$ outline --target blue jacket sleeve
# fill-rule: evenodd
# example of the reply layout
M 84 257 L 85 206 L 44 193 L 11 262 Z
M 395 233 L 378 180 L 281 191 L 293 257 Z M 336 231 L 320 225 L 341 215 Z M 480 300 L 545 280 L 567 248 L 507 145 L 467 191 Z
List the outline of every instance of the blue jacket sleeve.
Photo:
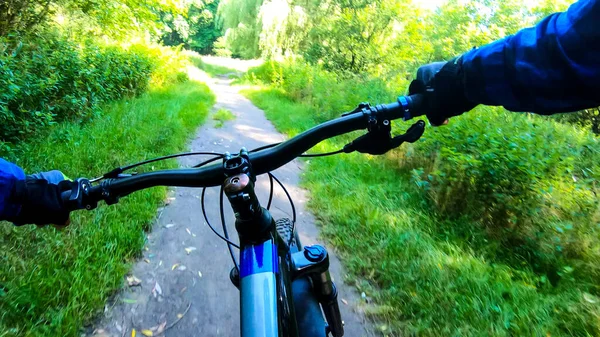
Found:
M 464 54 L 463 59 L 464 80 L 467 97 L 474 102 L 487 105 L 500 105 L 511 111 L 526 111 L 544 114 L 575 111 L 600 106 L 600 0 L 582 0 L 572 5 L 566 12 L 552 14 L 541 21 L 537 26 L 521 30 L 515 34 Z
M 8 162 L 0 157 L 0 220 L 10 218 L 18 214 L 20 210 L 20 205 L 10 203 L 9 199 L 13 186 L 16 181 L 25 179 L 25 173 L 21 168 L 14 164 Z

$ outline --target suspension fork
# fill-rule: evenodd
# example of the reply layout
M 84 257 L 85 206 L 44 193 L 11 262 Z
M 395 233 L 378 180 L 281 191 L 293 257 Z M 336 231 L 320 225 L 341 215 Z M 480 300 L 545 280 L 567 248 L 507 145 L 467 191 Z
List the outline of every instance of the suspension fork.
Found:
M 223 188 L 230 202 L 235 214 L 236 219 L 235 226 L 240 238 L 240 244 L 242 251 L 248 246 L 264 245 L 267 240 L 273 243 L 273 248 L 277 249 L 274 243 L 278 235 L 275 230 L 275 223 L 269 211 L 261 207 L 254 190 L 255 179 L 247 151 L 243 148 L 239 155 L 231 156 L 227 155 L 224 161 L 224 167 L 227 178 L 224 183 Z M 323 310 L 330 331 L 334 337 L 343 337 L 343 327 L 337 299 L 337 290 L 331 278 L 329 271 L 329 257 L 325 248 L 317 245 L 305 247 L 302 251 L 290 254 L 287 252 L 276 254 L 281 258 L 287 259 L 283 262 L 289 269 L 291 275 L 281 275 L 281 271 L 275 271 L 279 277 L 291 277 L 291 281 L 307 276 L 311 281 L 316 296 Z M 297 327 L 295 323 L 294 306 L 289 304 L 288 313 L 292 321 L 290 326 L 284 327 L 285 330 L 295 331 Z M 232 282 L 241 290 L 240 277 L 240 272 L 235 266 L 230 275 Z M 291 290 L 290 279 L 285 279 L 286 287 Z M 285 294 L 290 301 L 292 294 Z
M 292 262 L 292 275 L 293 279 L 304 277 L 309 277 L 313 285 L 315 294 L 323 310 L 328 326 L 329 331 L 333 337 L 342 337 L 344 333 L 343 324 L 337 299 L 337 289 L 331 278 L 329 270 L 329 258 L 327 250 L 323 247 L 319 245 L 305 246 L 303 251 L 298 252 L 291 254 Z

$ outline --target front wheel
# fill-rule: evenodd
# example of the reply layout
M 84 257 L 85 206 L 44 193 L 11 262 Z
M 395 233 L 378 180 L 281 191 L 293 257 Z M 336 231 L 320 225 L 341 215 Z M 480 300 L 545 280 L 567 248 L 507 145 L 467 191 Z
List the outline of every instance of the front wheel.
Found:
M 312 284 L 308 276 L 292 281 L 291 289 L 298 330 L 298 337 L 326 337 L 326 324 L 321 309 L 320 305 L 315 296 Z M 290 253 L 301 251 L 303 249 L 293 223 L 289 218 L 283 218 L 276 221 L 276 229 L 283 241 L 288 245 Z

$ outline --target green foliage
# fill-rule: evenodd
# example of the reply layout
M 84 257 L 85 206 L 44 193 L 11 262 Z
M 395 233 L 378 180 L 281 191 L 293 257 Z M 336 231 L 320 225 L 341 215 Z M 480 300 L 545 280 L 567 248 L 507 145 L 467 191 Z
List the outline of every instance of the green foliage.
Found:
M 224 124 L 227 121 L 234 120 L 236 117 L 232 112 L 226 109 L 222 108 L 221 108 L 212 115 L 212 119 L 216 121 L 215 126 L 217 128 L 221 128 Z
M 226 50 L 230 51 L 233 57 L 240 57 L 248 59 L 255 58 L 260 56 L 259 50 L 260 20 L 257 19 L 263 0 L 222 0 L 219 5 L 217 14 L 218 26 L 224 33 L 224 37 Z
M 422 10 L 409 0 L 366 0 L 354 1 L 332 0 L 321 1 L 251 0 L 225 0 L 219 6 L 218 17 L 224 36 L 218 49 L 221 54 L 231 53 L 234 57 L 253 58 L 259 55 L 266 59 L 292 56 L 301 57 L 313 65 L 319 65 L 339 73 L 367 73 L 392 81 L 403 81 L 410 77 L 416 68 L 424 63 L 445 60 L 510 34 L 539 20 L 542 14 L 567 8 L 564 2 L 540 1 L 536 7 L 519 0 L 502 1 L 494 0 L 449 0 L 433 11 Z
M 376 305 L 367 308 L 367 313 L 384 322 L 387 335 L 528 336 L 566 335 L 578 336 L 595 335 L 600 329 L 598 303 L 600 271 L 596 264 L 600 250 L 596 189 L 600 144 L 589 133 L 541 117 L 507 113 L 499 109 L 487 108 L 452 119 L 449 126 L 427 130 L 423 138 L 412 146 L 406 146 L 383 157 L 354 154 L 311 160 L 304 178 L 305 187 L 311 192 L 310 206 L 322 223 L 322 235 L 337 247 L 359 290 L 375 298 Z M 277 128 L 291 136 L 351 108 L 360 101 L 389 102 L 396 91 L 367 76 L 342 76 L 303 64 L 268 62 L 246 74 L 245 80 L 270 85 L 274 88 L 245 92 L 262 109 Z M 338 150 L 351 139 L 344 137 L 317 146 L 317 151 Z
M 0 2 L 0 36 L 6 36 L 14 33 L 27 34 L 49 28 L 58 28 L 70 32 L 72 37 L 91 35 L 109 37 L 113 40 L 122 40 L 135 36 L 142 36 L 159 28 L 162 24 L 158 19 L 157 12 L 168 12 L 176 14 L 180 12 L 176 0 L 148 0 L 144 1 L 134 0 L 100 0 L 90 1 L 68 0 L 43 0 L 39 1 L 19 0 L 12 0 Z
M 11 32 L 20 32 L 29 30 L 45 20 L 50 9 L 51 0 L 40 1 L 18 0 L 12 0 L 10 1 L 2 1 L 0 4 L 0 36 L 4 36 Z
M 303 62 L 291 62 L 281 63 L 269 61 L 258 67 L 252 68 L 244 75 L 244 80 L 268 85 L 273 84 L 285 91 L 287 95 L 295 100 L 302 101 L 313 109 L 312 113 L 316 121 L 322 122 L 339 116 L 341 112 L 352 110 L 362 101 L 381 102 L 387 102 L 395 98 L 385 81 L 365 75 L 346 76 L 326 71 Z
M 0 139 L 7 141 L 14 141 L 60 120 L 85 117 L 97 111 L 100 103 L 138 93 L 146 89 L 149 77 L 154 66 L 152 60 L 143 53 L 111 46 L 102 46 L 90 44 L 82 45 L 54 35 L 48 35 L 35 38 L 0 39 L 0 135 Z
M 216 22 L 215 18 L 219 2 L 218 0 L 192 0 L 187 3 L 187 7 L 184 14 L 178 14 L 170 12 L 166 12 L 162 13 L 162 21 L 165 25 L 164 32 L 161 37 L 161 41 L 166 45 L 173 46 L 183 44 L 186 48 L 202 54 L 208 54 L 213 52 L 213 44 L 221 35 L 220 31 L 216 28 Z
M 322 63 L 327 69 L 339 71 L 349 71 L 355 73 L 371 71 L 378 64 L 386 64 L 390 56 L 397 57 L 393 54 L 394 44 L 390 42 L 396 34 L 402 33 L 398 23 L 408 11 L 408 4 L 396 1 L 377 0 L 373 1 L 328 1 L 321 3 L 313 12 L 321 12 L 313 22 L 313 26 L 308 35 L 309 42 L 307 47 L 302 53 L 308 62 L 315 63 Z
M 208 74 L 213 77 L 221 76 L 226 75 L 232 74 L 236 76 L 241 73 L 238 70 L 226 67 L 208 63 L 203 61 L 201 56 L 197 54 L 193 53 L 187 53 L 190 59 L 194 65 Z
M 2 315 L 0 322 L 0 336 L 81 336 L 80 327 L 103 310 L 106 299 L 123 284 L 122 278 L 144 245 L 145 234 L 156 215 L 156 208 L 163 204 L 166 188 L 155 188 L 130 195 L 115 206 L 102 206 L 93 212 L 76 212 L 72 214 L 72 225 L 62 232 L 50 228 L 18 227 L 0 222 L 0 311 Z M 183 150 L 190 135 L 205 119 L 215 97 L 205 85 L 194 82 L 187 83 L 154 89 L 138 98 L 123 100 L 104 106 L 99 118 L 85 124 L 74 122 L 61 123 L 42 137 L 24 143 L 18 157 L 13 158 L 30 173 L 57 167 L 70 177 L 97 176 L 118 166 Z M 177 166 L 175 161 L 153 163 L 157 169 Z
M 593 109 L 588 109 L 580 111 L 575 113 L 559 114 L 553 116 L 556 120 L 561 122 L 575 125 L 580 127 L 584 129 L 588 129 L 597 135 L 600 134 L 600 108 L 595 108 Z
M 451 121 L 448 127 L 430 130 L 403 161 L 406 166 L 415 168 L 413 178 L 430 202 L 432 207 L 441 218 L 465 222 L 461 230 L 473 248 L 485 246 L 485 254 L 498 259 L 504 259 L 516 268 L 521 268 L 523 263 L 548 279 L 555 285 L 560 281 L 571 282 L 576 280 L 579 286 L 597 290 L 600 271 L 594 264 L 600 257 L 600 247 L 597 210 L 599 205 L 595 183 L 600 172 L 598 165 L 600 143 L 588 133 L 535 116 L 527 117 L 490 108 L 483 108 Z M 495 243 L 493 249 L 489 242 Z M 564 273 L 565 268 L 571 271 Z

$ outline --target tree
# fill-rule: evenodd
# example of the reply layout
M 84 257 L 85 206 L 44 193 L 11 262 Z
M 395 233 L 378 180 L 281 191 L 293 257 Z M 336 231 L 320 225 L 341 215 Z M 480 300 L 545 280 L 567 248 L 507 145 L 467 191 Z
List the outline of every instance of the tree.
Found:
M 253 58 L 260 56 L 259 41 L 260 33 L 262 27 L 258 18 L 260 9 L 264 0 L 223 0 L 219 5 L 217 13 L 217 26 L 224 34 L 226 47 L 232 52 L 232 57 Z
M 161 13 L 161 20 L 165 26 L 160 39 L 165 45 L 178 45 L 182 44 L 187 48 L 203 54 L 208 54 L 212 52 L 214 42 L 222 35 L 218 29 L 217 30 L 215 17 L 219 3 L 218 0 L 191 0 L 186 3 L 182 14 L 175 14 L 171 12 L 165 12 Z
M 0 1 L 0 36 L 4 36 L 11 32 L 18 32 L 30 30 L 35 26 L 45 21 L 48 14 L 51 8 L 51 1 L 49 0 L 40 1 L 20 0 Z

